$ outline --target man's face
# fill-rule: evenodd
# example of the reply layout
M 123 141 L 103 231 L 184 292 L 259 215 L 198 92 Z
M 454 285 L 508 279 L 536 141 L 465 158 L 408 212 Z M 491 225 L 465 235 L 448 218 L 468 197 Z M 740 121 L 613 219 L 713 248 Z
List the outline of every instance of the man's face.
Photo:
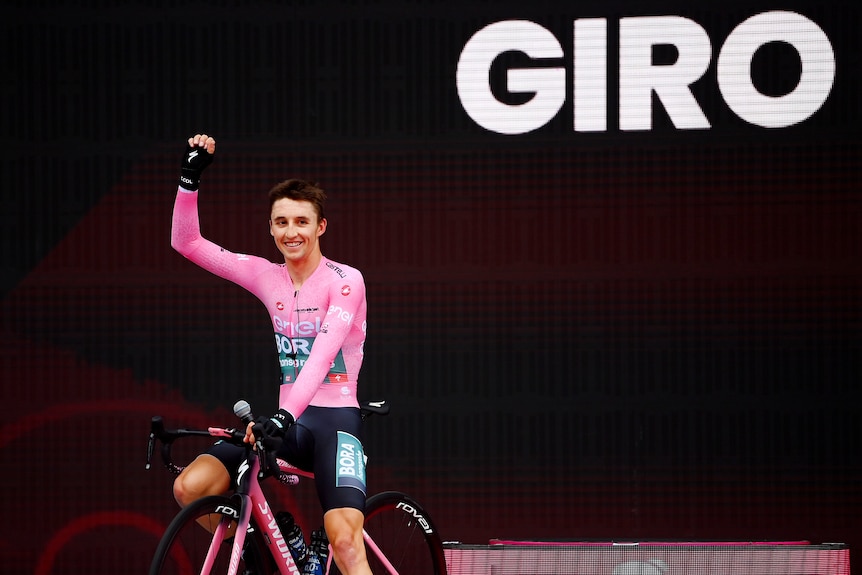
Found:
M 319 242 L 318 238 L 326 231 L 326 220 L 318 217 L 311 202 L 294 200 L 287 198 L 282 198 L 273 203 L 269 229 L 279 251 L 283 254 L 286 263 L 299 263 L 304 261 L 314 254 L 320 252 Z

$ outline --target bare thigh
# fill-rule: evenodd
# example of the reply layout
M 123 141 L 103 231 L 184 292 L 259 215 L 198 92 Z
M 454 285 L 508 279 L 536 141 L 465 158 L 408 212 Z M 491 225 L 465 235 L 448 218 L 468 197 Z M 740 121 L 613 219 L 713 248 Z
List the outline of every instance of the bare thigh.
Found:
M 175 499 L 183 507 L 200 498 L 211 495 L 218 495 L 226 493 L 230 486 L 230 477 L 228 471 L 220 461 L 212 455 L 202 454 L 186 467 L 175 480 L 173 490 Z

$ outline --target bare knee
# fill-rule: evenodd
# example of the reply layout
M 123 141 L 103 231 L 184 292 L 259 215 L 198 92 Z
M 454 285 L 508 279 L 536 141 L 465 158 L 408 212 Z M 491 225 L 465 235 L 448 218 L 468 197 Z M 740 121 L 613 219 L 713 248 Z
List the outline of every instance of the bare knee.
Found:
M 343 530 L 334 532 L 330 538 L 330 544 L 336 556 L 349 565 L 355 564 L 359 560 L 364 557 L 364 543 L 361 537 L 361 533 L 357 538 L 357 535 L 348 531 Z
M 208 455 L 201 455 L 185 468 L 175 480 L 173 486 L 173 495 L 179 506 L 184 507 L 196 500 L 206 496 L 225 493 L 229 489 L 230 478 L 226 469 L 215 457 Z
M 343 508 L 328 511 L 324 518 L 326 530 L 333 552 L 335 561 L 343 573 L 369 573 L 362 532 L 364 518 L 361 512 L 355 509 Z

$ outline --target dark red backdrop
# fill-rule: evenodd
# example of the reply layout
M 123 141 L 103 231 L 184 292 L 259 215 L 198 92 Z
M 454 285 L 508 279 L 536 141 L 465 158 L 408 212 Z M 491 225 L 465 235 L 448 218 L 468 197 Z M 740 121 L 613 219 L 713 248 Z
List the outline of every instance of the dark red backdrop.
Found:
M 29 5 L 3 24 L 4 75 L 2 184 L 12 197 L 4 207 L 5 285 L 2 307 L 2 373 L 8 416 L 2 433 L 7 516 L 16 526 L 0 544 L 0 553 L 13 572 L 142 572 L 173 509 L 166 472 L 143 469 L 149 418 L 158 413 L 177 425 L 229 424 L 231 403 L 244 396 L 262 413 L 272 409 L 277 364 L 264 310 L 252 296 L 190 265 L 169 247 L 170 214 L 183 138 L 201 128 L 219 137 L 218 158 L 203 180 L 201 206 L 204 234 L 233 250 L 277 257 L 268 234 L 265 192 L 277 179 L 294 176 L 318 178 L 331 195 L 324 253 L 363 270 L 368 285 L 369 331 L 360 395 L 392 400 L 394 413 L 367 426 L 371 488 L 408 490 L 431 511 L 446 539 L 482 544 L 491 538 L 639 538 L 839 541 L 862 545 L 860 529 L 860 256 L 862 252 L 856 7 L 839 3 L 794 7 L 818 22 L 833 41 L 838 65 L 834 91 L 818 116 L 795 128 L 763 131 L 733 120 L 715 97 L 704 108 L 717 122 L 712 130 L 684 133 L 661 123 L 649 133 L 574 134 L 567 113 L 533 135 L 505 137 L 484 132 L 466 117 L 453 90 L 457 53 L 474 30 L 495 19 L 525 17 L 525 9 L 511 2 L 465 9 L 396 3 L 376 11 L 335 2 L 330 7 L 126 6 L 82 3 L 73 8 Z M 686 13 L 681 5 L 665 2 L 646 7 L 616 3 L 598 15 L 613 19 L 621 12 L 683 14 L 701 22 L 716 39 L 760 7 L 719 6 Z M 528 13 L 565 39 L 574 17 L 596 15 L 595 8 L 538 4 Z M 319 521 L 310 484 L 296 492 L 306 530 Z M 295 494 L 277 491 L 285 506 Z

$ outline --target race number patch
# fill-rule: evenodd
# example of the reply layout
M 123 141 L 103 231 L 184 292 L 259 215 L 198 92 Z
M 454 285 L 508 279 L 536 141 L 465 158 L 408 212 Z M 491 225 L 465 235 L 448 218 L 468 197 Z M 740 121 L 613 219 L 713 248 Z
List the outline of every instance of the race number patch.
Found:
M 338 450 L 336 458 L 336 487 L 352 487 L 357 489 L 366 494 L 365 462 L 365 457 L 361 443 L 354 435 L 338 430 Z

